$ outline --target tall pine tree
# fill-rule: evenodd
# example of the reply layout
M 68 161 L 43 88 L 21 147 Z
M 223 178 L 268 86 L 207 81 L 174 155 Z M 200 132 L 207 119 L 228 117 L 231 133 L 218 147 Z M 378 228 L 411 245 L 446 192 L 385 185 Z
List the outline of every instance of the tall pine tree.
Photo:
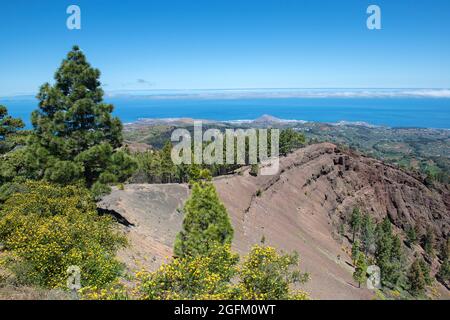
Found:
M 442 259 L 442 263 L 437 274 L 437 279 L 444 283 L 448 286 L 450 281 L 450 238 L 446 238 L 448 239 L 444 241 L 443 242 L 441 246 L 441 252 L 440 254 Z
M 34 133 L 29 146 L 31 157 L 37 162 L 40 169 L 40 177 L 53 182 L 64 184 L 69 184 L 78 181 L 84 181 L 88 187 L 94 186 L 97 190 L 99 183 L 104 184 L 117 181 L 117 177 L 108 170 L 111 165 L 117 170 L 118 165 L 117 160 L 121 160 L 125 168 L 130 168 L 132 160 L 125 155 L 113 158 L 116 149 L 122 145 L 122 125 L 119 119 L 112 116 L 113 106 L 103 102 L 103 91 L 99 80 L 100 71 L 91 67 L 82 51 L 76 45 L 68 54 L 55 74 L 55 81 L 53 85 L 47 83 L 42 86 L 37 97 L 39 101 L 39 109 L 33 112 L 32 117 Z
M 362 283 L 367 280 L 367 263 L 364 255 L 362 252 L 358 252 L 356 259 L 355 266 L 355 270 L 353 274 L 353 276 L 354 280 L 358 282 L 358 286 L 360 289 Z
M 413 226 L 409 225 L 406 230 L 406 239 L 409 246 L 411 246 L 417 243 L 418 237 L 416 231 L 416 227 L 411 227 Z
M 413 263 L 410 268 L 408 274 L 408 281 L 409 289 L 410 293 L 416 296 L 424 293 L 426 285 L 426 283 L 422 268 L 421 267 L 420 262 L 417 258 Z
M 372 253 L 371 254 L 375 252 L 375 230 L 376 226 L 373 220 L 369 214 L 364 214 L 362 219 L 361 236 L 361 240 L 363 249 L 366 256 L 368 255 L 366 254 Z
M 435 254 L 434 249 L 435 243 L 435 239 L 434 232 L 432 228 L 433 227 L 428 227 L 423 241 L 423 246 L 425 251 L 431 259 L 432 258 L 433 258 Z
M 394 235 L 392 229 L 392 225 L 387 217 L 376 227 L 376 253 L 375 251 L 376 264 L 381 268 L 381 279 L 383 284 L 390 287 L 396 287 L 402 283 L 404 276 L 404 254 L 401 241 L 399 237 Z
M 359 255 L 361 252 L 361 245 L 359 240 L 355 240 L 353 243 L 352 247 L 351 252 L 352 259 L 354 264 L 356 264 L 357 259 Z
M 356 233 L 360 231 L 360 230 L 362 222 L 362 216 L 360 211 L 359 208 L 354 208 L 354 209 L 350 218 L 350 225 L 352 232 L 352 242 L 356 241 L 355 240 Z
M 192 257 L 200 255 L 208 255 L 213 248 L 218 245 L 231 244 L 234 232 L 228 215 L 225 207 L 220 201 L 213 184 L 209 182 L 194 183 L 191 196 L 186 203 L 184 209 L 185 216 L 182 230 L 177 236 L 174 252 L 177 257 Z

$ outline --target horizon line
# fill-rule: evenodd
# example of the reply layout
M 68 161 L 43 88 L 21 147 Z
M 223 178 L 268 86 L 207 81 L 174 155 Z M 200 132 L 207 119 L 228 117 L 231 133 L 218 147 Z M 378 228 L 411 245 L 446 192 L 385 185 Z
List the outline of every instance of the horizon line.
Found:
M 186 88 L 182 89 L 178 88 L 144 89 L 121 89 L 107 90 L 103 88 L 106 97 L 110 94 L 124 95 L 135 93 L 144 93 L 173 92 L 200 92 L 221 91 L 225 92 L 230 91 L 253 91 L 257 90 L 261 91 L 288 90 L 322 90 L 327 91 L 350 90 L 366 90 L 370 91 L 381 90 L 411 90 L 415 91 L 424 90 L 430 90 L 439 91 L 450 90 L 450 87 L 246 87 L 244 88 Z M 0 99 L 27 97 L 34 97 L 39 91 L 34 92 L 29 92 L 6 94 L 1 94 Z M 448 96 L 450 97 L 450 92 Z

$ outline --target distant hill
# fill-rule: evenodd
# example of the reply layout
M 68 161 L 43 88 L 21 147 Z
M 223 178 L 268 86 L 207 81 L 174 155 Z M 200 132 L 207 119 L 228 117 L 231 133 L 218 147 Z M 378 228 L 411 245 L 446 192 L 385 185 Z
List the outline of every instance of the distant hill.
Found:
M 221 122 L 215 121 L 203 121 L 203 129 L 216 128 L 222 129 L 229 128 L 265 128 L 269 127 L 282 129 L 289 128 L 304 133 L 311 142 L 330 142 L 348 147 L 388 163 L 396 165 L 411 171 L 448 184 L 450 180 L 450 130 L 442 129 L 402 128 L 393 128 L 369 125 L 365 123 L 356 123 L 342 122 L 334 124 L 281 119 L 268 115 L 264 115 L 254 120 L 228 121 Z M 125 126 L 124 133 L 125 139 L 131 143 L 144 143 L 160 149 L 170 139 L 172 131 L 178 128 L 186 128 L 192 131 L 194 119 L 144 119 Z

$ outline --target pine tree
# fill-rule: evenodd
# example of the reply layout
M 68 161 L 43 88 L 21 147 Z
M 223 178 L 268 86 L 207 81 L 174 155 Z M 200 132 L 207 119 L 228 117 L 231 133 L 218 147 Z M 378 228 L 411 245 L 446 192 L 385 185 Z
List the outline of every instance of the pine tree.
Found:
M 39 103 L 39 109 L 33 112 L 32 121 L 34 132 L 29 144 L 30 158 L 35 160 L 41 170 L 40 177 L 53 182 L 68 184 L 83 180 L 89 188 L 97 183 L 104 183 L 114 182 L 115 178 L 111 172 L 107 172 L 110 165 L 116 167 L 121 163 L 111 163 L 112 156 L 121 145 L 122 141 L 122 125 L 119 119 L 112 116 L 113 105 L 103 103 L 103 91 L 100 86 L 100 71 L 91 67 L 81 50 L 76 45 L 68 54 L 55 74 L 55 84 L 51 85 L 47 83 L 42 86 L 38 95 Z M 132 159 L 124 155 L 115 159 L 125 161 L 124 167 L 132 166 Z
M 374 223 L 372 218 L 368 214 L 364 214 L 362 221 L 361 233 L 361 237 L 362 245 L 366 257 L 368 253 L 373 253 L 375 250 L 375 223 Z
M 439 270 L 436 276 L 437 276 L 438 279 L 443 282 L 446 283 L 450 281 L 450 259 L 448 258 L 446 259 L 445 259 L 441 265 Z
M 423 258 L 421 258 L 417 260 L 419 260 L 419 264 L 421 268 L 424 278 L 426 285 L 432 285 L 433 279 L 430 274 L 431 270 L 429 265 L 427 264 Z
M 405 265 L 406 261 L 405 254 L 402 245 L 402 241 L 398 235 L 393 236 L 392 247 L 391 253 L 390 260 L 387 270 L 388 270 L 389 282 L 390 283 L 395 286 L 400 286 L 404 284 L 406 275 Z
M 417 296 L 423 293 L 425 289 L 426 284 L 425 280 L 419 260 L 415 260 L 411 266 L 408 273 L 408 282 L 410 293 L 416 296 Z
M 293 129 L 289 128 L 281 131 L 280 135 L 279 148 L 279 152 L 281 155 L 285 155 L 291 152 L 297 148 L 299 148 L 303 145 L 304 145 L 306 140 L 304 135 L 293 130 Z M 269 140 L 270 142 L 270 137 Z
M 405 258 L 400 238 L 398 236 L 394 236 L 391 223 L 387 217 L 376 227 L 376 236 L 377 240 L 375 256 L 376 260 L 376 264 L 381 268 L 381 280 L 384 285 L 394 287 L 400 285 L 404 278 L 404 262 Z
M 403 248 L 402 241 L 399 235 L 393 235 L 393 243 L 392 256 L 396 259 L 401 260 L 405 258 L 405 253 Z
M 407 242 L 410 246 L 417 243 L 418 239 L 416 231 L 416 229 L 409 225 L 406 231 Z
M 176 172 L 176 167 L 173 163 L 171 156 L 172 148 L 172 144 L 169 140 L 168 142 L 166 142 L 162 150 L 161 151 L 161 166 L 163 182 L 168 183 L 174 182 L 173 181 L 173 177 L 175 176 Z
M 353 263 L 355 264 L 359 255 L 361 247 L 359 240 L 355 240 L 353 243 L 351 252 L 352 256 Z
M 356 241 L 355 240 L 356 233 L 359 232 L 361 225 L 362 221 L 362 217 L 359 209 L 358 208 L 354 208 L 350 220 L 350 225 L 352 232 L 352 242 Z
M 24 124 L 22 120 L 14 118 L 8 115 L 7 107 L 0 105 L 0 155 L 10 151 L 13 145 L 8 143 L 6 140 L 7 137 L 17 132 L 17 130 L 23 128 Z
M 427 230 L 423 243 L 423 246 L 425 251 L 430 257 L 434 257 L 435 235 L 434 237 L 434 233 L 433 230 L 430 226 Z
M 182 257 L 203 255 L 207 255 L 214 246 L 219 245 L 230 244 L 233 237 L 233 230 L 226 210 L 224 206 L 220 201 L 213 184 L 209 182 L 194 183 L 191 196 L 186 203 L 184 209 L 185 217 L 183 223 L 182 231 L 177 236 L 174 250 L 176 257 Z
M 355 270 L 353 274 L 353 278 L 358 282 L 359 288 L 361 287 L 361 283 L 363 283 L 367 278 L 367 263 L 364 255 L 362 252 L 358 252 L 356 259 L 356 261 Z

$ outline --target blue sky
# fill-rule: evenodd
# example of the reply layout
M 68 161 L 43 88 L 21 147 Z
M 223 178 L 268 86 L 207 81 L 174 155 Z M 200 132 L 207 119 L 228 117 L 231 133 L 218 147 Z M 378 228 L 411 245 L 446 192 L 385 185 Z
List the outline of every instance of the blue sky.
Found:
M 71 46 L 77 43 L 83 49 L 91 63 L 102 71 L 102 80 L 107 91 L 127 90 L 245 88 L 450 88 L 450 0 L 398 0 L 340 0 L 197 0 L 193 1 L 151 0 L 108 1 L 104 0 L 43 0 L 39 1 L 19 0 L 1 0 L 0 5 L 0 95 L 35 93 L 41 84 L 52 80 L 54 72 Z M 366 28 L 366 10 L 369 4 L 378 4 L 382 11 L 382 30 L 372 32 Z M 70 32 L 66 27 L 66 8 L 71 4 L 80 5 L 82 12 L 82 30 Z

